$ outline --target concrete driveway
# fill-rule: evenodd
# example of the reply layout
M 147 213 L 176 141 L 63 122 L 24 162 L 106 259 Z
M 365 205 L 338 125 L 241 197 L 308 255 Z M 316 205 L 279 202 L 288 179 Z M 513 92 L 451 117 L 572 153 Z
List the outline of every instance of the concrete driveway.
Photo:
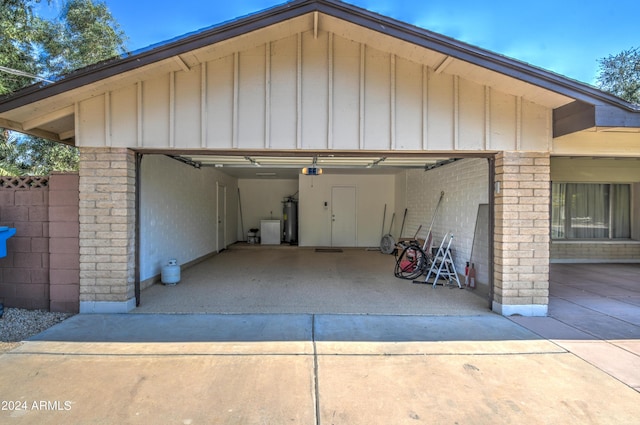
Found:
M 441 424 L 565 424 L 569 423 L 636 424 L 640 415 L 640 301 L 637 290 L 637 266 L 630 266 L 601 297 L 602 304 L 594 303 L 596 286 L 585 289 L 553 285 L 549 318 L 502 317 L 492 314 L 457 316 L 417 316 L 309 314 L 169 314 L 78 315 L 42 333 L 0 358 L 1 423 L 32 424 L 173 424 Z M 593 272 L 584 271 L 584 285 Z M 554 279 L 565 280 L 561 274 L 552 273 Z

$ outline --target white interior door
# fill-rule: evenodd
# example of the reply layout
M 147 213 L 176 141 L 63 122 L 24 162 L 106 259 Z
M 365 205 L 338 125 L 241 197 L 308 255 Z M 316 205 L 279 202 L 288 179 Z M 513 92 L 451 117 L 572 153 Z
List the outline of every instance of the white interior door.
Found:
M 356 246 L 356 188 L 352 186 L 340 186 L 338 187 L 332 187 L 331 202 L 331 245 L 335 247 L 352 247 Z
M 219 252 L 226 249 L 226 186 L 221 185 L 217 184 L 217 232 L 217 252 Z

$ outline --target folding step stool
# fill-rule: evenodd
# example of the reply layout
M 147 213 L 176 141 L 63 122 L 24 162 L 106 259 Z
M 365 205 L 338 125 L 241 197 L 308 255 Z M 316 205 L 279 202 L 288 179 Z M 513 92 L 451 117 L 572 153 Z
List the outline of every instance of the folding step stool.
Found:
M 427 283 L 432 274 L 435 273 L 435 277 L 433 283 L 433 287 L 435 287 L 440 277 L 446 279 L 449 283 L 453 283 L 454 280 L 460 289 L 462 288 L 451 254 L 451 246 L 453 238 L 453 234 L 446 233 L 436 254 L 433 259 L 433 261 L 429 271 L 425 279 L 425 283 Z M 444 245 L 447 239 L 449 239 L 445 249 Z

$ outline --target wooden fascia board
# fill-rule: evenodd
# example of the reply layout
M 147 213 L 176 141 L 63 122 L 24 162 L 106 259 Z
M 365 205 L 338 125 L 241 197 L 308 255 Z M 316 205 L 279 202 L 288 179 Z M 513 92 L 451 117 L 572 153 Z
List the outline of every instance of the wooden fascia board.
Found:
M 604 104 L 602 105 L 596 105 L 595 110 L 595 122 L 597 127 L 617 127 L 636 128 L 640 128 L 640 113 L 635 113 L 623 110 L 611 105 Z
M 595 114 L 595 106 L 593 105 L 578 101 L 576 101 L 553 110 L 553 137 L 558 137 L 594 127 L 596 125 Z
M 619 128 L 640 128 L 640 114 L 627 111 L 608 104 L 593 105 L 578 101 L 576 101 L 553 110 L 553 137 L 558 137 L 588 129 L 597 127 L 604 128 L 610 127 Z

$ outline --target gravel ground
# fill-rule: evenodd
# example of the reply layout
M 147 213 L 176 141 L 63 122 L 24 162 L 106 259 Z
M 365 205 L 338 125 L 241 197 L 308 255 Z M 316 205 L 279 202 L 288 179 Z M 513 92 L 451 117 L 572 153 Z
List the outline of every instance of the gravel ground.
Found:
M 29 310 L 13 308 L 5 308 L 3 317 L 0 320 L 0 353 L 8 351 L 20 345 L 22 341 L 45 330 L 50 327 L 72 316 L 74 314 L 49 312 L 41 310 Z

